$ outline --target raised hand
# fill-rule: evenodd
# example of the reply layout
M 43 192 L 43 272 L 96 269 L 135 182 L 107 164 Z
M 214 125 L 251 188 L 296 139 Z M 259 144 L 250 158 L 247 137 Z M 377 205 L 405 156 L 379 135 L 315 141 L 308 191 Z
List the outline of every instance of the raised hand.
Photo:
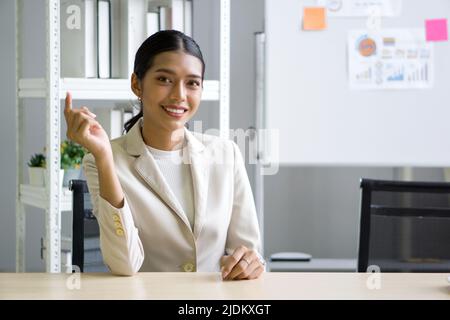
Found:
M 65 103 L 64 114 L 67 125 L 67 130 L 66 134 L 67 138 L 81 145 L 91 152 L 96 159 L 100 157 L 112 155 L 111 147 L 108 135 L 99 123 L 95 119 L 96 115 L 90 111 L 87 107 L 82 107 L 78 109 L 72 109 L 72 98 L 70 93 L 68 92 L 66 96 Z

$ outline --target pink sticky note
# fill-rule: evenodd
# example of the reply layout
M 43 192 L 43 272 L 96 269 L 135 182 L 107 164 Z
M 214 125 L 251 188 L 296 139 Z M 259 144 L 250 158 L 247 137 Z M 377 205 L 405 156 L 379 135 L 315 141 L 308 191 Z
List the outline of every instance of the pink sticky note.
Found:
M 447 19 L 431 19 L 425 21 L 426 27 L 426 40 L 429 41 L 446 41 L 448 40 Z

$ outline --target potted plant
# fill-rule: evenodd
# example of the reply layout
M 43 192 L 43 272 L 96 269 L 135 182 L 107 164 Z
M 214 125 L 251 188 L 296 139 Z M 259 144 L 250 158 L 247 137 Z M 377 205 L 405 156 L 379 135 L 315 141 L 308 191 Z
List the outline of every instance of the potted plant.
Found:
M 45 177 L 46 159 L 45 155 L 40 153 L 35 153 L 37 154 L 32 155 L 27 165 L 28 165 L 29 178 L 29 182 L 31 185 L 40 186 L 44 186 L 45 184 Z
M 81 165 L 83 157 L 86 153 L 86 149 L 79 145 L 69 140 L 66 140 L 61 143 L 61 168 L 64 172 L 63 186 L 67 187 L 70 180 L 79 179 L 81 175 Z

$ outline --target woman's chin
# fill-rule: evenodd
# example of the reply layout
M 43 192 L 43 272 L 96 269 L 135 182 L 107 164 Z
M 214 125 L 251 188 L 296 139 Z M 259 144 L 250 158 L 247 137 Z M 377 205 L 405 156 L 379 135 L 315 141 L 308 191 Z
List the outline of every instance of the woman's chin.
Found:
M 174 120 L 176 121 L 171 121 L 171 122 L 167 124 L 168 129 L 169 129 L 173 131 L 181 129 L 185 126 L 186 122 L 187 121 L 181 120 Z

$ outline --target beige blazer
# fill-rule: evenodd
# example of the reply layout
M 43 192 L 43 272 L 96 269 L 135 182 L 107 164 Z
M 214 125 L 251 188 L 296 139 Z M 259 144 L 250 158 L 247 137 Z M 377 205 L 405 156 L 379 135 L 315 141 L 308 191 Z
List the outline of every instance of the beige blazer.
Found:
M 193 231 L 179 203 L 161 173 L 153 157 L 146 147 L 141 134 L 142 118 L 126 135 L 111 141 L 116 171 L 125 195 L 124 207 L 117 209 L 99 195 L 98 173 L 93 155 L 88 153 L 82 162 L 93 204 L 93 210 L 100 227 L 100 242 L 104 262 L 114 274 L 131 275 L 139 271 L 151 272 L 156 271 L 220 271 L 220 256 L 232 253 L 238 246 L 243 245 L 261 253 L 260 236 L 254 200 L 242 156 L 238 147 L 234 142 L 209 135 L 195 133 L 185 129 L 187 155 L 186 159 L 191 165 L 195 207 L 195 219 Z

